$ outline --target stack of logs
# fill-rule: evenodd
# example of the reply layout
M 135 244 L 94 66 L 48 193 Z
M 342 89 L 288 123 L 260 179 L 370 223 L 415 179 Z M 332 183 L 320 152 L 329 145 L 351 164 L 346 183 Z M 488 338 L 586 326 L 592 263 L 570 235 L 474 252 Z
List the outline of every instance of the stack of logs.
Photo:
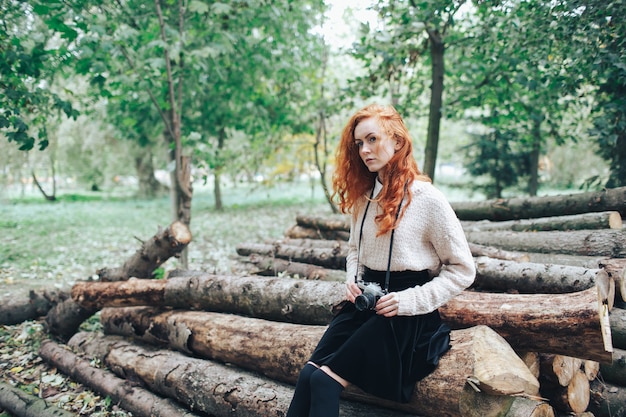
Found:
M 452 328 L 452 347 L 432 374 L 416 384 L 412 399 L 406 405 L 382 400 L 350 386 L 345 392 L 340 416 L 423 417 L 545 417 L 561 415 L 626 417 L 626 320 L 624 278 L 626 263 L 626 236 L 620 220 L 626 213 L 626 187 L 595 193 L 527 199 L 500 200 L 452 206 L 463 223 L 477 266 L 476 284 L 439 310 Z M 57 314 L 51 330 L 60 329 L 60 322 L 72 322 L 60 333 L 68 340 L 66 346 L 49 340 L 42 343 L 39 355 L 65 373 L 112 399 L 137 416 L 285 416 L 299 369 L 305 363 L 334 313 L 342 306 L 349 223 L 347 217 L 315 218 L 296 216 L 296 223 L 281 240 L 263 243 L 242 243 L 236 250 L 250 274 L 233 276 L 214 275 L 198 271 L 173 271 L 165 280 L 149 280 L 128 262 L 113 275 L 100 270 L 100 281 L 75 283 L 63 309 L 73 314 Z M 104 332 L 75 332 L 77 322 L 98 310 Z M 92 365 L 95 358 L 111 371 Z

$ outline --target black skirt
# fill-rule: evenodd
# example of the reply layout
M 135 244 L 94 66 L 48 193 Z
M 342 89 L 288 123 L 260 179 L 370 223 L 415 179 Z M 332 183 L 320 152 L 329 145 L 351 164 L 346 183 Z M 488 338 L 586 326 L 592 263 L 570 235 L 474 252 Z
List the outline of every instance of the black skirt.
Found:
M 416 382 L 431 373 L 437 366 L 440 356 L 450 349 L 450 328 L 442 322 L 438 310 L 420 316 L 396 316 L 388 318 L 378 315 L 372 310 L 358 311 L 353 303 L 347 302 L 333 319 L 311 356 L 310 361 L 320 366 L 325 365 L 338 375 L 368 393 L 390 400 L 400 402 L 409 402 Z M 415 272 L 391 272 L 389 291 L 393 292 L 423 284 L 429 280 L 427 271 Z M 384 288 L 385 272 L 366 270 L 363 281 L 377 282 Z

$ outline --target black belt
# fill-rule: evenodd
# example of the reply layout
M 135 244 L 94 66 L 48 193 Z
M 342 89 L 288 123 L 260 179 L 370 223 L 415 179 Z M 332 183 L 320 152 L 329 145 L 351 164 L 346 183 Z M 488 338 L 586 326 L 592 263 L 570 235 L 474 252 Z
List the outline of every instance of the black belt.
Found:
M 432 280 L 428 270 L 424 270 L 420 271 L 393 271 L 389 272 L 389 292 L 393 292 L 400 291 L 405 289 L 423 285 Z M 387 271 L 379 271 L 370 269 L 365 266 L 363 275 L 362 277 L 363 281 L 378 283 L 383 289 L 385 285 Z

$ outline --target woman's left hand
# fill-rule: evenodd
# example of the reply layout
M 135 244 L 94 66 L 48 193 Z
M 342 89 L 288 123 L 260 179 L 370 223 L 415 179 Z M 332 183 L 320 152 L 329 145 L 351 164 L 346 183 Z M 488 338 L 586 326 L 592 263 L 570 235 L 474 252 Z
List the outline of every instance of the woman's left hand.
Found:
M 399 295 L 395 292 L 391 292 L 381 297 L 378 301 L 376 305 L 376 312 L 378 315 L 382 315 L 386 317 L 392 317 L 398 315 L 399 301 Z

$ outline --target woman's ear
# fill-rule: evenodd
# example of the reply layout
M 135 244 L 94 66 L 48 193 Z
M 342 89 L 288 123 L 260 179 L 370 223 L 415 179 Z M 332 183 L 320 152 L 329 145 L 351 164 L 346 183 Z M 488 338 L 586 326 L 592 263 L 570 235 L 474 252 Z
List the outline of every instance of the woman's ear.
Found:
M 397 151 L 401 148 L 401 143 L 400 139 L 396 138 L 395 141 L 394 150 Z

